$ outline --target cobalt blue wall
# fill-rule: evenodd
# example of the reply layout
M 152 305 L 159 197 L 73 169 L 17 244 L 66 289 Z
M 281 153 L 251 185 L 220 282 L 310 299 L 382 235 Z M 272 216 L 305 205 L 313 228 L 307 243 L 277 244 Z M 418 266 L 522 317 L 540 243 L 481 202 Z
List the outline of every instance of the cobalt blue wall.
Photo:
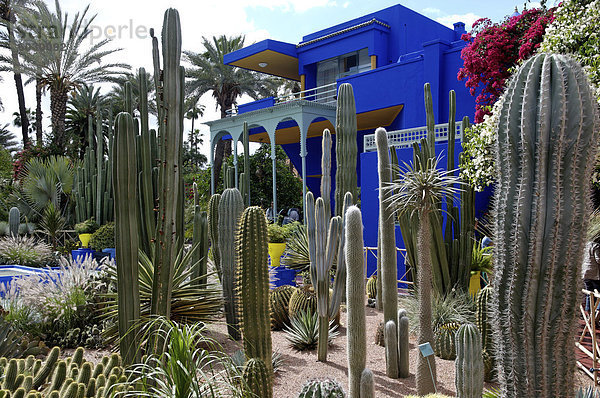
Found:
M 377 236 L 379 213 L 379 204 L 378 187 L 379 181 L 377 171 L 377 151 L 365 152 L 360 155 L 362 173 L 363 177 L 361 191 L 361 209 L 363 216 L 364 233 L 363 234 L 365 245 L 371 247 L 377 247 Z M 492 191 L 491 187 L 483 192 L 476 194 L 476 217 L 480 218 L 488 209 Z M 399 162 L 412 163 L 413 157 L 413 152 L 411 148 L 396 149 Z M 436 144 L 436 153 L 441 155 L 440 169 L 445 169 L 447 149 L 447 143 Z M 372 256 L 368 256 L 367 261 L 367 276 L 376 271 L 376 259 Z M 399 226 L 396 226 L 396 246 L 399 248 L 405 248 Z M 398 278 L 405 274 L 405 269 L 403 257 L 399 254 L 398 259 Z M 457 143 L 455 147 L 455 164 L 458 164 L 459 155 L 462 150 L 461 144 Z

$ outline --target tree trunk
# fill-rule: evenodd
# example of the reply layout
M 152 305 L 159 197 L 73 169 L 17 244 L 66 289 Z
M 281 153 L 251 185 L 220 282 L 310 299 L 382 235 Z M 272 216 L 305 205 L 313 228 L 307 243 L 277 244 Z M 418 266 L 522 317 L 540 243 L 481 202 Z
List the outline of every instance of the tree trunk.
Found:
M 36 112 L 35 119 L 36 141 L 37 147 L 41 147 L 43 144 L 43 138 L 42 115 L 43 117 L 42 108 L 42 85 L 41 80 L 38 76 L 36 79 Z
M 29 135 L 29 122 L 26 109 L 22 78 L 20 71 L 21 68 L 15 43 L 14 33 L 13 31 L 12 22 L 7 24 L 8 34 L 12 60 L 15 84 L 17 92 L 19 110 L 24 148 L 30 143 Z
M 432 326 L 432 276 L 431 253 L 430 249 L 431 243 L 431 229 L 429 215 L 425 212 L 421 212 L 419 219 L 418 242 L 418 267 L 417 271 L 418 281 L 418 298 L 420 311 L 419 318 L 419 325 L 418 344 L 429 343 L 433 345 L 434 341 Z M 437 378 L 436 373 L 435 355 L 425 358 L 419 352 L 416 374 L 416 378 L 417 392 L 420 397 L 435 392 L 434 382 Z
M 51 116 L 53 140 L 52 138 L 53 151 L 58 155 L 64 155 L 66 146 L 65 127 L 65 118 L 68 95 L 65 89 L 51 88 Z

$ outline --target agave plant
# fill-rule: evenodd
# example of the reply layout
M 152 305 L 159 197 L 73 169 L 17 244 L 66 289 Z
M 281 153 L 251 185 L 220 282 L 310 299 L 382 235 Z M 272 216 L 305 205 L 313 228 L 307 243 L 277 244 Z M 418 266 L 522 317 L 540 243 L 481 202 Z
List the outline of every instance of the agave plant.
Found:
M 302 311 L 298 316 L 293 317 L 290 321 L 290 325 L 285 327 L 286 338 L 292 347 L 300 351 L 315 349 L 317 347 L 319 334 L 319 326 L 318 313 L 310 313 Z M 329 330 L 328 343 L 331 343 L 339 334 L 337 326 L 332 319 L 329 326 Z
M 178 254 L 175 261 L 171 302 L 171 319 L 176 322 L 187 323 L 203 322 L 213 319 L 220 314 L 222 306 L 222 295 L 220 287 L 214 284 L 209 284 L 202 287 L 198 287 L 195 279 L 190 279 L 191 269 L 194 265 L 192 259 L 193 249 L 186 252 L 182 249 Z M 147 323 L 151 318 L 151 303 L 154 266 L 152 261 L 143 251 L 139 251 L 139 277 L 141 312 L 141 318 Z M 104 332 L 109 342 L 115 342 L 118 337 L 118 321 L 117 293 L 115 289 L 107 294 L 107 305 L 103 317 L 109 321 L 110 325 Z M 107 272 L 112 285 L 116 287 L 117 275 L 116 265 L 112 262 L 107 268 Z M 199 276 L 203 278 L 208 276 Z
M 310 265 L 307 230 L 305 225 L 300 225 L 291 232 L 286 243 L 286 248 L 281 263 L 288 268 L 296 270 L 300 272 L 307 271 Z
M 165 397 L 180 398 L 203 397 L 246 397 L 245 385 L 240 368 L 227 355 L 223 355 L 223 350 L 217 342 L 207 337 L 205 327 L 202 323 L 182 324 L 159 316 L 142 327 L 142 339 L 148 339 L 152 333 L 159 333 L 166 346 L 161 355 L 150 355 L 145 358 L 142 363 L 133 366 L 130 379 L 127 383 L 127 392 L 122 395 L 126 397 Z

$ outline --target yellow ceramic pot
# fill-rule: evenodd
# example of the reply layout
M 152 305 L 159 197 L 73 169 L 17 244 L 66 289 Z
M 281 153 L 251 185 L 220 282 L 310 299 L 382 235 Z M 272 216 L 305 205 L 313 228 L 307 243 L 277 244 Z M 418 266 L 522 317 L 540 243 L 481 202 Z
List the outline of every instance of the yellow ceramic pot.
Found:
M 475 297 L 481 288 L 481 272 L 479 271 L 475 271 L 477 272 L 472 272 L 469 283 L 469 294 L 473 297 Z
M 271 266 L 274 267 L 278 267 L 280 264 L 280 259 L 283 254 L 285 250 L 286 245 L 285 242 L 283 243 L 269 243 L 268 246 L 268 253 L 271 259 Z
M 82 244 L 82 247 L 87 248 L 92 235 L 93 234 L 87 233 L 85 234 L 79 234 L 78 236 Z

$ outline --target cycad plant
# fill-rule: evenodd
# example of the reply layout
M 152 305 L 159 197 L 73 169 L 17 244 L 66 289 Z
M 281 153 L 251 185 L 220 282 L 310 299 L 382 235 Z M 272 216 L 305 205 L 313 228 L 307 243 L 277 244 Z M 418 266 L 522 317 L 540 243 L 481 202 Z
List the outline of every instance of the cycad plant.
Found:
M 459 190 L 455 187 L 459 182 L 458 178 L 438 169 L 439 158 L 420 159 L 417 153 L 415 165 L 404 164 L 404 169 L 398 170 L 396 179 L 388 186 L 393 193 L 390 197 L 388 205 L 402 214 L 416 215 L 418 219 L 417 252 L 419 266 L 417 270 L 419 304 L 420 308 L 418 344 L 432 343 L 434 339 L 431 322 L 432 318 L 431 302 L 432 290 L 431 251 L 432 234 L 430 216 L 439 202 L 446 196 L 453 195 Z M 435 392 L 430 373 L 429 364 L 423 356 L 419 355 L 416 375 L 418 395 L 424 395 Z M 435 379 L 435 362 L 431 361 L 431 369 Z M 387 134 L 384 129 L 378 129 L 376 134 Z

